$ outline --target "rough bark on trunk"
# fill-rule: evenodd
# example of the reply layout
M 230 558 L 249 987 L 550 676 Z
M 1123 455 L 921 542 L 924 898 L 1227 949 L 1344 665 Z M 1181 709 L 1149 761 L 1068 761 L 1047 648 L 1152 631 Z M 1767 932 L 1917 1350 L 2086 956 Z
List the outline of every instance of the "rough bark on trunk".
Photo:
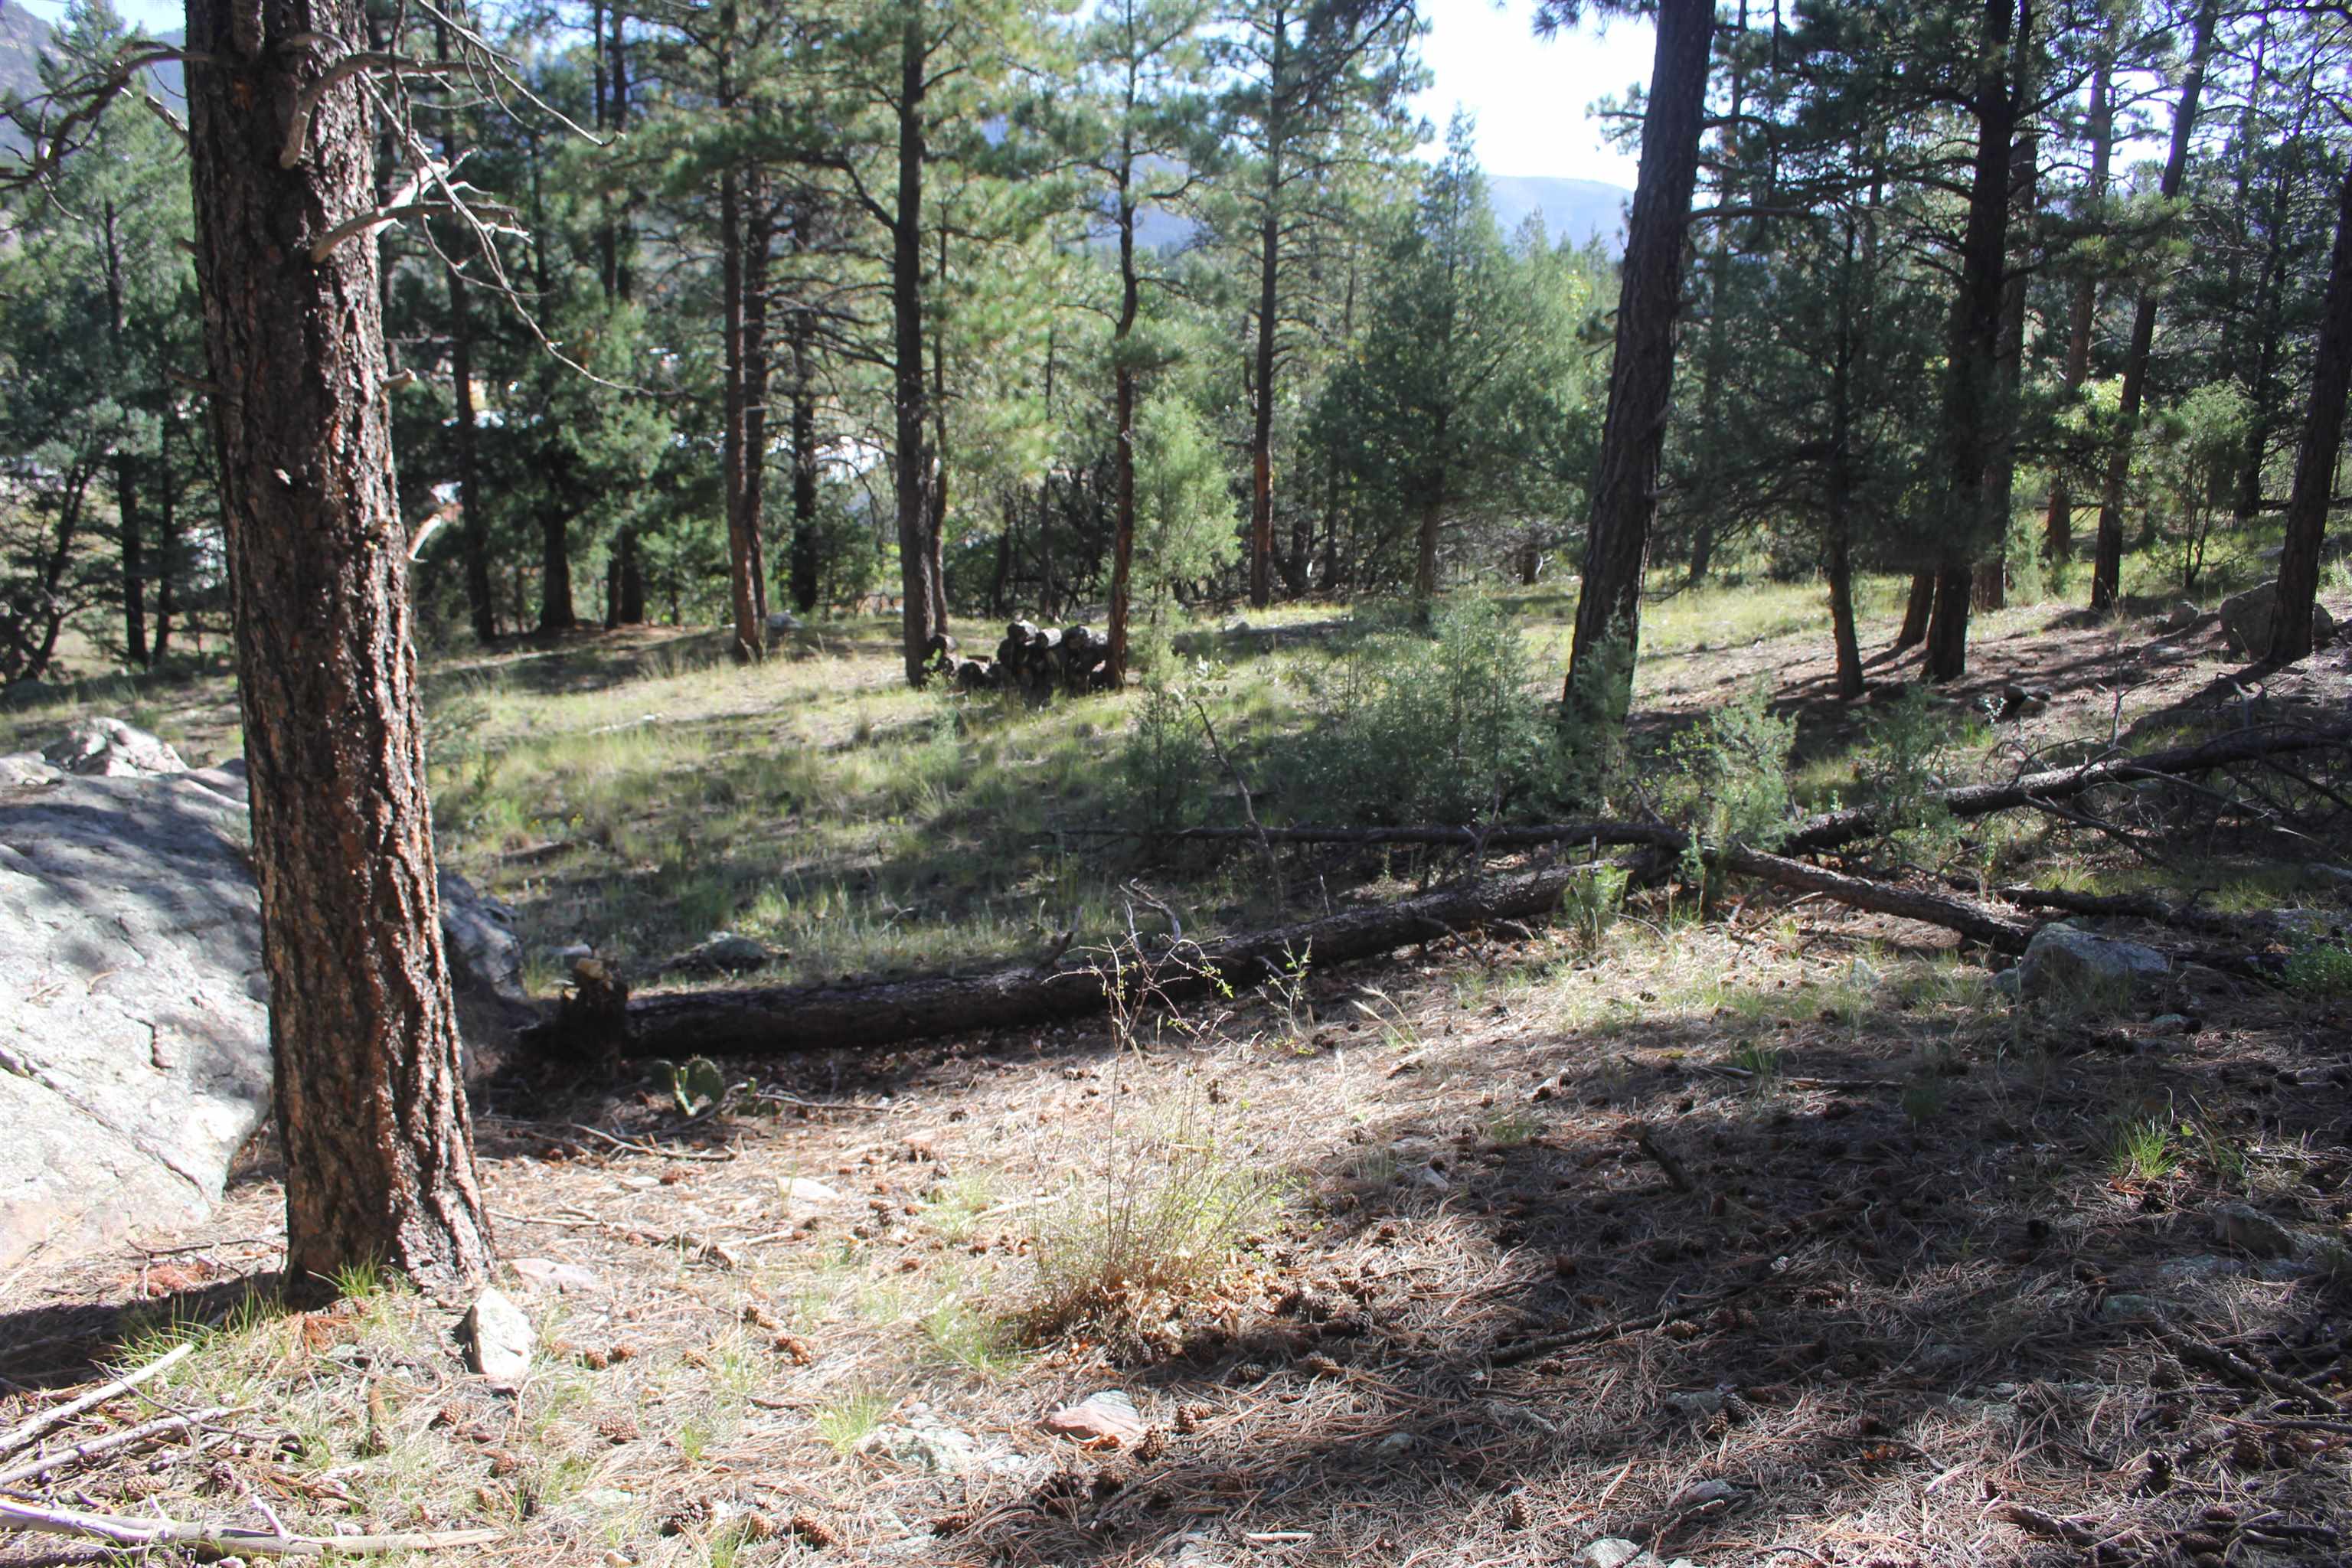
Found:
M 2313 651 L 2312 609 L 2316 592 L 2320 553 L 2340 451 L 2347 394 L 2352 394 L 2352 166 L 2339 182 L 2337 223 L 2319 336 L 2313 353 L 2313 379 L 2280 562 L 2269 663 L 2283 664 L 2304 658 Z
M 910 5 L 901 33 L 900 90 L 898 101 L 898 185 L 892 223 L 891 292 L 893 308 L 896 515 L 902 592 L 902 650 L 908 683 L 923 685 L 931 640 L 939 632 L 934 561 L 928 535 L 928 392 L 924 367 L 923 270 L 921 252 L 922 174 L 927 138 L 924 116 L 927 50 L 922 8 Z
M 1978 138 L 1948 360 L 1944 416 L 1944 479 L 1948 490 L 1923 671 L 1929 681 L 1955 680 L 1966 671 L 1967 627 L 1974 585 L 1973 560 L 1990 546 L 1996 521 L 1990 512 L 1987 475 L 2003 425 L 1998 371 L 2011 201 L 2011 167 L 2020 98 L 2011 86 L 2011 49 L 2022 52 L 2031 33 L 2032 7 L 2025 4 L 2021 22 L 2019 0 L 1986 0 L 1978 43 L 1979 63 L 1971 106 Z
M 174 577 L 180 566 L 177 510 L 177 486 L 171 462 L 173 419 L 167 411 L 163 431 L 157 470 L 158 513 L 153 631 L 151 656 L 159 664 L 166 656 L 175 611 Z
M 821 564 L 817 511 L 820 471 L 816 438 L 816 416 L 811 339 L 814 328 L 807 310 L 794 310 L 788 332 L 792 368 L 793 530 L 790 551 L 790 590 L 794 607 L 804 616 L 816 608 Z
M 1271 603 L 1275 565 L 1272 474 L 1272 435 L 1276 356 L 1276 323 L 1280 226 L 1278 203 L 1280 185 L 1279 140 L 1270 130 L 1269 140 L 1276 150 L 1269 155 L 1267 184 L 1260 232 L 1261 258 L 1253 384 L 1251 452 L 1250 598 L 1253 607 L 1264 608 Z
M 270 1012 L 277 1119 L 286 1168 L 289 1290 L 306 1298 L 328 1290 L 341 1269 L 385 1264 L 436 1289 L 472 1284 L 491 1266 L 490 1235 L 476 1183 L 454 1005 L 442 940 L 401 526 L 394 487 L 375 246 L 348 241 L 314 263 L 311 246 L 373 202 L 367 97 L 349 79 L 323 91 L 299 159 L 282 167 L 289 105 L 336 64 L 335 40 L 366 36 L 358 0 L 189 0 L 188 93 L 195 237 L 226 541 Z
M 746 263 L 743 174 L 731 167 L 721 174 L 719 199 L 724 380 L 722 447 L 723 498 L 729 548 L 730 605 L 733 637 L 730 652 L 737 663 L 758 662 L 764 655 L 764 624 L 759 613 L 753 578 L 754 543 L 747 537 L 749 470 L 752 462 L 748 437 Z
M 1896 652 L 1921 644 L 1926 638 L 1934 600 L 1936 579 L 1933 571 L 1918 571 L 1913 574 L 1906 599 L 1905 615 L 1893 647 Z
M 2095 58 L 2091 83 L 2087 132 L 2091 141 L 2092 162 L 2087 187 L 2087 203 L 2094 212 L 2105 203 L 2113 151 L 2112 47 L 2102 45 Z M 2087 376 L 2098 292 L 2098 278 L 2087 269 L 2074 286 L 2070 306 L 2068 347 L 2063 374 L 2064 400 L 2072 405 Z M 2067 469 L 2063 461 L 2053 466 L 2042 549 L 2044 559 L 2054 565 L 2072 560 L 2074 500 Z
M 1643 129 L 1640 167 L 1622 266 L 1611 385 L 1591 509 L 1566 696 L 1593 705 L 1590 718 L 1622 724 L 1631 700 L 1631 659 L 1638 649 L 1640 598 L 1672 390 L 1675 322 L 1681 306 L 1684 250 L 1702 131 L 1716 0 L 1659 0 L 1654 62 Z M 1602 690 L 1602 660 L 1625 659 L 1622 678 L 1610 670 Z
M 2095 550 L 2090 609 L 2102 615 L 2115 608 L 2120 598 L 2120 563 L 2123 551 L 2126 491 L 2158 315 L 2158 299 L 2153 289 L 2143 289 L 2138 298 L 2123 370 L 2116 420 L 2116 434 L 2105 477 Z M 2204 0 L 2195 15 L 2189 54 L 2158 192 L 2165 202 L 2176 201 L 2181 190 L 2217 21 L 2218 0 Z
M 2006 607 L 2008 536 L 2012 521 L 2032 244 L 2038 201 L 2039 136 L 2030 131 L 2015 138 L 2011 160 L 2012 236 L 2018 253 L 2003 286 L 1997 369 L 2000 400 L 1996 439 L 1986 481 L 1990 522 L 1998 531 L 1979 565 L 1975 588 L 1975 609 L 1989 611 Z

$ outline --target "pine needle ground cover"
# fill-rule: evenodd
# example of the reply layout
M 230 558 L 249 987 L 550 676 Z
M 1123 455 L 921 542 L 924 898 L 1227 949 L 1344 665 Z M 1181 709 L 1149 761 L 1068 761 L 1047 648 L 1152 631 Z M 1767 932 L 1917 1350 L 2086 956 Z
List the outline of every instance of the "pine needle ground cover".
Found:
M 1998 851 L 2049 886 L 2227 889 L 2240 905 L 2299 909 L 2311 941 L 2276 943 L 2277 980 L 2186 967 L 2152 994 L 2012 1000 L 1941 931 L 1733 887 L 1716 901 L 1636 889 L 1604 919 L 1469 934 L 1150 1017 L 721 1067 L 725 1094 L 690 1117 L 662 1080 L 494 1083 L 477 1099 L 484 1182 L 514 1294 L 540 1336 L 530 1378 L 503 1394 L 464 1369 L 453 1307 L 356 1277 L 331 1310 L 290 1314 L 269 1295 L 282 1200 L 266 1142 L 205 1226 L 88 1253 L 38 1255 L 0 1284 L 0 1429 L 184 1343 L 185 1359 L 15 1455 L 11 1464 L 180 1412 L 194 1430 L 7 1486 L 52 1503 L 320 1535 L 498 1531 L 415 1561 L 576 1563 L 1564 1562 L 1617 1538 L 1701 1563 L 2338 1562 L 2352 1533 L 2347 1479 L 2346 1040 L 2332 883 L 2233 845 L 2178 844 L 2163 868 L 2094 834 L 2037 826 Z M 692 889 L 681 846 L 729 868 L 798 856 L 839 879 L 842 917 L 869 925 L 804 971 L 928 966 L 996 900 L 967 952 L 1019 953 L 1090 898 L 1123 922 L 1118 882 L 1087 855 L 1055 856 L 1042 814 L 1002 831 L 959 804 L 998 766 L 1033 782 L 1018 800 L 1098 788 L 1127 711 L 1093 701 L 971 721 L 892 688 L 881 647 L 742 673 L 688 659 L 619 678 L 465 671 L 487 714 L 465 732 L 497 764 L 469 800 L 463 748 L 439 763 L 451 857 L 555 943 L 608 900 Z M 2210 648 L 2168 664 L 2139 636 L 2013 611 L 2018 667 L 2081 668 L 2039 722 L 2076 736 L 2153 722 L 2224 662 Z M 1253 850 L 1149 878 L 1164 901 L 1238 926 L 1270 898 Z M 1652 722 L 1671 723 L 1676 697 L 1774 657 L 1799 687 L 1811 650 L 1768 642 L 1727 655 L 1669 652 L 1642 671 Z M 1078 1290 L 1101 1223 L 1174 1238 L 1201 1266 Z M 1114 1389 L 1132 1402 L 1142 1436 L 1113 1446 L 1047 1431 L 1045 1416 Z M 1284 722 L 1283 655 L 1234 667 L 1219 721 Z M 656 956 L 746 912 L 719 894 L 691 920 L 595 936 Z M 1018 839 L 1037 858 L 924 895 L 920 876 Z M 1853 757 L 1800 734 L 1801 792 L 1853 789 Z M 1444 874 L 1402 859 L 1346 868 L 1366 888 Z M 58 1542 L 13 1537 L 0 1561 L 31 1562 Z

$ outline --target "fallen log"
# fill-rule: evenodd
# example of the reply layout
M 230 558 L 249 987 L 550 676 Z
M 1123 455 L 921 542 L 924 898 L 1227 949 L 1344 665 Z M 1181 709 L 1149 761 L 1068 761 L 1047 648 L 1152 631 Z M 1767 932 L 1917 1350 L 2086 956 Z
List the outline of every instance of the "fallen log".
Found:
M 2352 728 L 2339 725 L 2313 727 L 2262 727 L 2239 730 L 2193 744 L 2095 763 L 2040 771 L 2000 783 L 1964 786 L 1944 792 L 1940 800 L 1955 817 L 1970 818 L 2041 803 L 2067 799 L 2106 785 L 2195 774 L 2238 763 L 2343 745 L 2352 738 Z M 1801 853 L 1834 847 L 1874 836 L 1879 830 L 1875 814 L 1866 806 L 1818 815 L 1805 822 L 1778 846 L 1784 852 Z
M 1106 963 L 1081 951 L 1046 963 L 872 983 L 801 987 L 740 988 L 629 997 L 623 1053 L 631 1057 L 772 1053 L 885 1046 L 918 1038 L 1077 1018 L 1106 1010 Z M 1560 865 L 1440 889 L 1395 902 L 1148 955 L 1166 958 L 1154 987 L 1171 999 L 1202 994 L 1218 984 L 1243 988 L 1286 973 L 1301 958 L 1317 967 L 1350 962 L 1501 920 L 1548 914 L 1587 867 Z M 569 996 L 549 1020 L 524 1034 L 524 1043 L 542 1052 L 593 1062 L 610 1049 L 609 1013 L 582 1013 Z
M 2006 918 L 1972 900 L 1910 887 L 1876 882 L 1780 856 L 1735 847 L 1708 858 L 1731 872 L 1752 876 L 1787 889 L 1815 893 L 1856 909 L 1913 920 L 1955 931 L 1963 937 L 2007 953 L 2022 954 L 2032 935 L 2033 926 Z
M 855 984 L 717 990 L 627 998 L 620 1055 L 753 1054 L 887 1046 L 919 1038 L 1069 1020 L 1106 1011 L 1110 978 L 1104 957 L 1080 951 L 1037 964 Z M 1591 864 L 1562 864 L 1454 886 L 1384 905 L 1143 955 L 1158 967 L 1149 990 L 1170 1001 L 1202 994 L 1220 986 L 1243 988 L 1290 973 L 1301 959 L 1320 969 L 1496 922 L 1549 914 Z M 1722 868 L 1868 910 L 1940 925 L 2004 952 L 2022 952 L 2032 929 L 1958 897 L 1879 883 L 1774 855 L 1736 847 L 1706 853 Z M 568 995 L 552 1017 L 522 1037 L 541 1053 L 593 1065 L 610 1061 L 614 1048 L 609 993 Z M 1657 828 L 1634 841 L 1678 853 L 1688 841 L 1670 829 Z

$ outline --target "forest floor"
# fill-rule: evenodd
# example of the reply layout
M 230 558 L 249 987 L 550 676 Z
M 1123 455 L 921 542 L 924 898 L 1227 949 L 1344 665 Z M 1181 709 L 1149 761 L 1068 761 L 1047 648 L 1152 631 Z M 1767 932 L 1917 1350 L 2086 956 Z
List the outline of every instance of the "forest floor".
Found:
M 85 1425 L 219 1405 L 215 1436 L 82 1471 L 53 1503 L 320 1532 L 498 1528 L 499 1542 L 417 1560 L 551 1563 L 1490 1564 L 1612 1560 L 1616 1541 L 1701 1565 L 2342 1562 L 2352 1556 L 2352 984 L 2332 970 L 2282 985 L 2192 962 L 2150 991 L 2016 1003 L 1948 931 L 1738 888 L 1707 910 L 1662 889 L 1635 898 L 1609 930 L 1497 928 L 1183 1011 L 871 1050 L 725 1063 L 726 1103 L 691 1117 L 656 1079 L 585 1086 L 511 1069 L 475 1097 L 482 1184 L 541 1352 L 520 1392 L 497 1394 L 463 1367 L 452 1307 L 361 1277 L 337 1309 L 299 1314 L 271 1305 L 283 1194 L 264 1138 L 205 1226 L 32 1259 L 0 1286 L 0 1425 L 183 1342 L 195 1353 Z M 722 925 L 782 949 L 778 978 L 882 974 L 1041 951 L 1057 928 L 1115 931 L 1131 867 L 1053 831 L 1100 817 L 1124 711 L 1107 697 L 967 719 L 899 686 L 887 629 L 844 627 L 751 672 L 675 634 L 592 637 L 432 671 L 438 812 L 447 859 L 519 909 L 543 987 L 561 945 L 587 942 L 638 975 Z M 2344 703 L 2343 647 L 2258 691 L 2208 629 L 2173 639 L 2040 605 L 1985 617 L 1954 715 L 2011 683 L 2048 689 L 2047 708 L 1962 738 L 1993 769 L 2072 743 L 2143 749 L 2214 715 Z M 1667 727 L 1759 679 L 1800 713 L 1801 785 L 1816 798 L 1850 785 L 1858 714 L 1820 698 L 1827 652 L 1794 592 L 1671 600 L 1654 619 L 1638 687 L 1644 723 Z M 1984 836 L 1983 857 L 2040 882 L 2204 894 L 2208 909 L 2299 910 L 2340 942 L 2344 883 L 2273 842 L 2163 843 L 2156 865 L 2105 835 L 2043 823 Z M 1256 861 L 1241 854 L 1145 873 L 1206 934 L 1272 914 Z M 1219 694 L 1234 722 L 1280 731 L 1305 651 L 1237 658 Z M 236 742 L 218 683 L 155 695 L 145 719 L 206 761 Z M 1067 1284 L 1119 1245 L 1199 1266 L 1114 1282 L 1108 1318 L 1069 1321 Z M 1330 889 L 1399 891 L 1459 863 L 1337 853 L 1305 866 Z M 1138 1415 L 1121 1441 L 1047 1430 L 1049 1413 L 1114 1390 Z M 105 1560 L 71 1543 L 17 1539 L 0 1563 Z M 1529 642 L 1557 668 L 1554 609 L 1528 601 Z M 0 714 L 8 751 L 64 709 Z M 1865 646 L 1892 635 L 1883 584 Z

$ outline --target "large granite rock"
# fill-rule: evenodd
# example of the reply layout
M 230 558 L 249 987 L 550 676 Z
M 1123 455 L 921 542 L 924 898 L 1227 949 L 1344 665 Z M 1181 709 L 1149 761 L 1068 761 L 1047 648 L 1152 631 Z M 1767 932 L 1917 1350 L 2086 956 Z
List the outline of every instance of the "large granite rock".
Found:
M 2219 610 L 2221 626 L 2233 647 L 2250 658 L 2266 658 L 2271 648 L 2276 607 L 2276 584 L 2273 580 L 2225 599 Z M 2315 647 L 2323 647 L 2332 640 L 2336 629 L 2333 616 L 2324 605 L 2315 602 L 2312 614 Z
M 2015 972 L 2021 995 L 2080 1001 L 2101 993 L 2131 992 L 2160 982 L 2171 972 L 2167 955 L 2144 944 L 2104 936 L 2054 922 L 2037 930 Z
M 140 777 L 175 774 L 188 771 L 185 763 L 173 747 L 157 737 L 112 717 L 95 717 L 77 721 L 64 737 L 43 750 L 43 760 L 68 773 L 86 776 Z
M 268 982 L 260 965 L 258 899 L 248 858 L 246 784 L 241 761 L 197 771 L 144 771 L 121 760 L 170 750 L 133 729 L 99 726 L 107 744 L 71 747 L 68 755 L 95 760 L 91 774 L 78 776 L 33 753 L 0 758 L 0 1269 L 55 1235 L 99 1240 L 138 1226 L 170 1226 L 200 1217 L 221 1194 L 231 1160 L 268 1112 Z M 495 1047 L 528 1013 L 509 912 L 444 873 L 445 929 L 469 1045 Z

